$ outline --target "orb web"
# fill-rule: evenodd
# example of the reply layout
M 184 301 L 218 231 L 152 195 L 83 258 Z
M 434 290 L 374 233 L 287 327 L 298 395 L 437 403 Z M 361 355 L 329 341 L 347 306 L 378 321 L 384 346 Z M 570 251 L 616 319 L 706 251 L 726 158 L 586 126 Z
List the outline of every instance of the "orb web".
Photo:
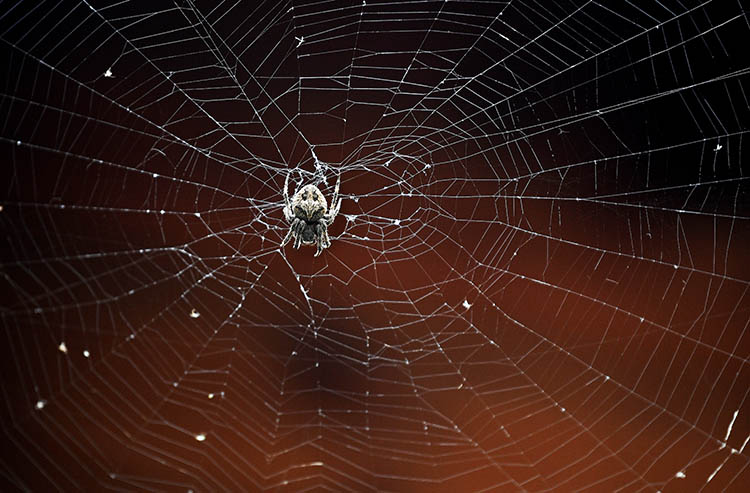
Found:
M 438 1 L 370 2 L 98 2 L 18 2 L 0 14 L 2 81 L 0 220 L 2 227 L 2 435 L 12 451 L 0 460 L 2 489 L 46 490 L 503 491 L 740 491 L 750 480 L 748 468 L 750 357 L 748 141 L 748 58 L 742 45 L 750 30 L 741 2 Z M 279 247 L 289 228 L 283 216 L 282 189 L 288 175 L 294 187 L 315 183 L 329 200 L 340 175 L 342 210 L 329 230 L 332 245 L 315 259 L 313 248 Z

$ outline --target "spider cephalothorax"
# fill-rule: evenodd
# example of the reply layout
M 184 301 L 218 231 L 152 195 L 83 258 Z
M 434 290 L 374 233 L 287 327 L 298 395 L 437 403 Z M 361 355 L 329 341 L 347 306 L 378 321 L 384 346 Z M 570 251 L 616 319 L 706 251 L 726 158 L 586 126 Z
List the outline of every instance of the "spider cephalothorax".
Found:
M 337 181 L 331 203 L 331 208 L 328 212 L 328 205 L 321 191 L 314 185 L 308 184 L 295 193 L 290 202 L 288 191 L 289 175 L 287 175 L 284 188 L 284 200 L 285 204 L 283 210 L 285 218 L 290 224 L 290 230 L 282 242 L 282 248 L 293 236 L 295 240 L 294 247 L 298 249 L 301 244 L 310 245 L 316 244 L 315 257 L 331 244 L 328 234 L 327 228 L 334 220 L 340 208 L 341 201 L 338 197 L 340 177 Z

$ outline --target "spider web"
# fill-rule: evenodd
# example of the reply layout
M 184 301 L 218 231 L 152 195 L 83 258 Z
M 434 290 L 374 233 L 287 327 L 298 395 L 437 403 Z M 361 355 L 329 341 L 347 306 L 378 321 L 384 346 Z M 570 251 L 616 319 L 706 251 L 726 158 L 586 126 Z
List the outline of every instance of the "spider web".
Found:
M 188 2 L 17 2 L 0 13 L 3 66 L 0 199 L 2 234 L 2 432 L 6 451 L 0 461 L 2 490 L 547 491 L 741 491 L 750 481 L 750 333 L 748 152 L 748 18 L 739 1 L 596 1 Z M 282 215 L 282 187 L 288 174 L 294 187 L 315 183 L 330 201 L 336 179 L 341 178 L 342 209 L 330 229 L 332 246 L 314 259 L 314 248 L 278 248 L 289 228 Z

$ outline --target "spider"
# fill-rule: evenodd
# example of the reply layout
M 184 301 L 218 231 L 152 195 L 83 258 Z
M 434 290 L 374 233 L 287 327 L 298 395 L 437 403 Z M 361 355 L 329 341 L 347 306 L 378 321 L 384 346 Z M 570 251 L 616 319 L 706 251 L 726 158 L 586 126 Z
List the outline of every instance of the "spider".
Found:
M 321 191 L 314 185 L 308 184 L 295 193 L 290 202 L 288 191 L 289 174 L 287 175 L 284 188 L 284 200 L 285 204 L 283 210 L 286 220 L 291 223 L 289 231 L 281 244 L 282 248 L 294 236 L 294 248 L 299 248 L 300 244 L 309 245 L 315 244 L 317 248 L 314 256 L 318 256 L 324 249 L 330 246 L 330 241 L 327 230 L 334 220 L 340 209 L 341 200 L 338 196 L 340 183 L 340 176 L 337 180 L 329 212 L 328 205 Z

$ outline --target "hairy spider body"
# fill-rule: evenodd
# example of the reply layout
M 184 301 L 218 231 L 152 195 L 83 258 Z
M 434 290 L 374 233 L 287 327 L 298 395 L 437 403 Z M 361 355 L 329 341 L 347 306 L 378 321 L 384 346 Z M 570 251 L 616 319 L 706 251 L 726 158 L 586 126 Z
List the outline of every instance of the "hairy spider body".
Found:
M 316 245 L 316 257 L 325 249 L 331 245 L 327 230 L 334 220 L 340 208 L 341 201 L 338 196 L 340 183 L 340 176 L 336 184 L 330 211 L 328 209 L 328 204 L 324 196 L 315 185 L 308 184 L 295 193 L 290 202 L 288 191 L 289 175 L 287 175 L 284 188 L 284 206 L 283 210 L 285 218 L 290 224 L 289 232 L 281 243 L 282 248 L 294 237 L 294 248 L 299 248 L 300 245 Z

